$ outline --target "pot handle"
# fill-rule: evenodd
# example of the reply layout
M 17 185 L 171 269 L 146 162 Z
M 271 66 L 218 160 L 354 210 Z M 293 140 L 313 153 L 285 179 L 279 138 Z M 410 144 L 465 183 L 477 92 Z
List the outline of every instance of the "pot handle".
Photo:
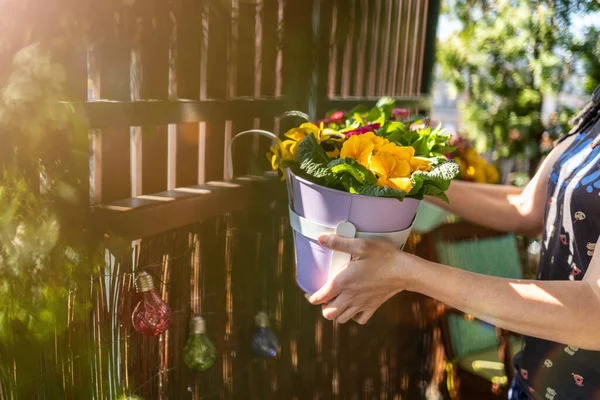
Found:
M 252 129 L 245 131 L 241 132 L 234 136 L 229 142 L 226 149 L 225 155 L 227 164 L 228 172 L 228 176 L 229 180 L 233 179 L 234 174 L 233 167 L 232 155 L 233 143 L 238 137 L 252 134 L 256 134 L 264 136 L 270 138 L 274 146 L 277 142 L 278 137 L 273 133 L 269 131 L 257 129 Z M 289 117 L 298 117 L 303 119 L 309 122 L 310 117 L 306 113 L 299 111 L 288 111 L 282 114 L 281 119 Z
M 264 130 L 253 129 L 251 130 L 243 131 L 234 136 L 228 143 L 225 156 L 226 156 L 227 167 L 228 171 L 228 176 L 229 180 L 233 179 L 234 174 L 233 167 L 232 153 L 233 145 L 236 139 L 242 136 L 251 135 L 257 134 L 271 139 L 274 146 L 277 142 L 278 138 L 274 133 Z

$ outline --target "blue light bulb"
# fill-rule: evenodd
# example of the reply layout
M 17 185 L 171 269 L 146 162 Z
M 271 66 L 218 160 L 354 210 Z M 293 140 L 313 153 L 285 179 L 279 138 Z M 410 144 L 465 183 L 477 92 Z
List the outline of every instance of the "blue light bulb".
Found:
M 255 355 L 260 358 L 267 359 L 277 356 L 279 349 L 279 343 L 274 333 L 269 327 L 269 322 L 267 314 L 263 312 L 259 312 L 256 316 L 255 321 L 257 326 L 252 336 L 252 342 L 251 340 L 252 349 Z

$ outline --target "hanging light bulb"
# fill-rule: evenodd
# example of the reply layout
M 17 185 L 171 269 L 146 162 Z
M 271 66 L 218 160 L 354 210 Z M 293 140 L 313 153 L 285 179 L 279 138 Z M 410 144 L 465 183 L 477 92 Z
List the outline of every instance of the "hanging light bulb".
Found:
M 251 343 L 252 349 L 256 356 L 265 359 L 271 358 L 277 356 L 279 345 L 278 340 L 273 332 L 269 327 L 269 320 L 267 314 L 264 312 L 260 312 L 256 315 L 255 322 L 257 327 L 253 334 Z
M 136 291 L 140 294 L 141 298 L 134 310 L 132 316 L 132 322 L 135 329 L 143 335 L 154 336 L 161 334 L 167 329 L 170 323 L 170 310 L 168 305 L 163 301 L 155 290 L 152 278 L 148 273 L 142 271 L 137 275 L 136 282 Z
M 190 335 L 184 349 L 183 361 L 188 368 L 197 371 L 205 371 L 214 365 L 217 355 L 216 348 L 206 334 L 205 322 L 203 318 L 198 316 L 191 319 L 190 328 Z

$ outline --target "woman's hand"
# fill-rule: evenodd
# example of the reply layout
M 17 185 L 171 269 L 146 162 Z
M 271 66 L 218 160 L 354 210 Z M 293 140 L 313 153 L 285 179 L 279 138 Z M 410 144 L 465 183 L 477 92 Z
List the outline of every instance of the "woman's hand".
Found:
M 309 302 L 315 305 L 322 305 L 323 315 L 326 319 L 335 320 L 340 323 L 344 323 L 354 318 L 359 324 L 365 324 L 382 304 L 399 292 L 405 289 L 406 265 L 410 255 L 402 252 L 393 242 L 383 239 L 350 239 L 334 235 L 328 235 L 320 238 L 320 243 L 330 249 L 352 254 L 352 261 L 334 276 L 317 292 L 311 295 L 306 295 Z

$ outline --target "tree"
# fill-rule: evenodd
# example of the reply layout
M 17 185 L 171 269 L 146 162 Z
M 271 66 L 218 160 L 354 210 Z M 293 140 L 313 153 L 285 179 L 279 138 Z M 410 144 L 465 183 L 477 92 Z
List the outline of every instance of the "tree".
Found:
M 572 72 L 573 54 L 569 51 L 572 38 L 568 28 L 572 10 L 579 6 L 577 2 L 550 0 L 457 0 L 448 4 L 447 15 L 460 21 L 462 27 L 459 32 L 440 44 L 438 57 L 444 77 L 456 93 L 466 93 L 466 100 L 461 106 L 466 132 L 475 140 L 480 149 L 494 150 L 499 157 L 520 157 L 537 158 L 538 144 L 545 130 L 542 120 L 542 107 L 544 96 L 558 92 Z M 595 9 L 594 4 L 585 2 L 585 10 Z
M 578 59 L 582 62 L 585 75 L 584 85 L 583 90 L 590 95 L 600 83 L 600 29 L 597 27 L 588 27 L 584 32 L 582 38 L 575 41 L 572 46 L 572 50 Z

